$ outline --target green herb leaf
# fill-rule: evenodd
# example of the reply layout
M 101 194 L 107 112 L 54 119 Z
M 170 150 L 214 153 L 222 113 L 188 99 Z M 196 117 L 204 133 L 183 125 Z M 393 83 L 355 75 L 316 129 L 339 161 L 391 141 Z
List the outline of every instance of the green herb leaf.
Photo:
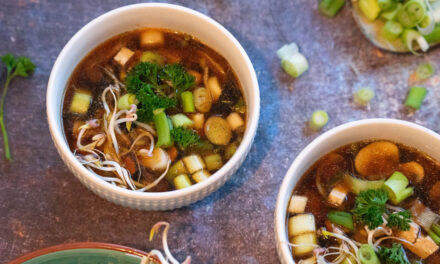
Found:
M 199 136 L 195 131 L 181 127 L 178 127 L 171 130 L 171 134 L 174 141 L 178 144 L 181 149 L 185 149 L 188 147 L 194 146 L 198 144 L 200 140 Z
M 400 230 L 406 231 L 410 229 L 411 218 L 412 216 L 410 212 L 406 210 L 400 212 L 394 213 L 389 215 L 387 221 L 388 221 L 387 226 L 392 228 L 396 228 Z
M 171 81 L 173 87 L 176 91 L 176 95 L 187 90 L 194 85 L 195 81 L 195 77 L 187 73 L 183 66 L 179 64 L 169 64 L 164 67 L 160 75 L 161 80 Z
M 390 248 L 385 247 L 381 247 L 378 252 L 379 259 L 380 258 L 383 262 L 381 263 L 390 264 L 410 264 L 404 252 L 402 245 L 399 243 L 393 243 L 392 247 Z
M 355 207 L 352 211 L 357 220 L 367 225 L 368 225 L 369 229 L 374 229 L 383 224 L 382 216 L 386 209 L 385 205 L 388 200 L 388 195 L 386 191 L 382 189 L 368 189 L 370 190 L 360 192 L 355 201 Z
M 165 109 L 176 106 L 176 102 L 174 99 L 163 96 L 158 95 L 153 92 L 153 85 L 144 83 L 141 87 L 136 93 L 136 99 L 139 100 L 140 104 L 138 108 L 137 113 L 139 121 L 143 122 L 147 122 L 152 121 L 154 116 L 153 111 L 157 109 Z

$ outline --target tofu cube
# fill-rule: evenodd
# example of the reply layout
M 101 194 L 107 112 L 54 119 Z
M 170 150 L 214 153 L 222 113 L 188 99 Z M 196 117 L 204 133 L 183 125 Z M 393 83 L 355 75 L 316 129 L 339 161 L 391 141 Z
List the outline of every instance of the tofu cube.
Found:
M 164 42 L 164 37 L 162 32 L 155 30 L 147 30 L 143 32 L 142 31 L 140 38 L 140 44 L 142 47 L 147 46 L 151 46 L 162 45 Z
M 289 204 L 288 212 L 292 214 L 303 213 L 304 213 L 307 203 L 308 199 L 306 196 L 292 195 Z
M 125 47 L 121 48 L 119 52 L 118 52 L 114 58 L 114 60 L 122 66 L 124 66 L 130 59 L 130 58 L 136 53 L 131 50 Z
M 346 199 L 349 191 L 348 190 L 344 185 L 340 184 L 341 185 L 336 185 L 331 191 L 328 196 L 328 202 L 332 205 L 336 207 L 340 207 Z
M 317 233 L 314 232 L 310 233 L 306 233 L 301 235 L 295 236 L 292 240 L 291 238 L 291 243 L 298 245 L 302 244 L 304 245 L 292 247 L 293 255 L 299 257 L 304 256 L 310 254 L 315 249 L 317 244 L 317 239 L 316 234 Z
M 420 226 L 417 224 L 413 222 L 411 222 L 410 225 L 410 229 L 406 231 L 400 231 L 402 230 L 397 231 L 396 236 L 400 238 L 404 239 L 412 243 L 414 243 L 418 237 L 420 232 Z
M 208 78 L 207 85 L 209 90 L 211 94 L 211 96 L 214 102 L 217 102 L 219 99 L 221 95 L 222 91 L 222 89 L 219 82 L 217 77 L 215 76 Z
M 436 244 L 429 236 L 420 236 L 413 245 L 407 244 L 408 243 L 403 243 L 405 247 L 418 256 L 422 259 L 426 259 L 436 251 L 437 251 L 439 247 Z
M 235 130 L 243 126 L 244 124 L 244 122 L 240 114 L 234 112 L 234 113 L 229 114 L 226 119 L 230 126 L 232 130 Z
M 316 231 L 315 218 L 313 214 L 307 213 L 305 214 L 301 214 L 293 216 L 288 219 L 288 233 L 289 237 L 293 237 L 299 235 Z

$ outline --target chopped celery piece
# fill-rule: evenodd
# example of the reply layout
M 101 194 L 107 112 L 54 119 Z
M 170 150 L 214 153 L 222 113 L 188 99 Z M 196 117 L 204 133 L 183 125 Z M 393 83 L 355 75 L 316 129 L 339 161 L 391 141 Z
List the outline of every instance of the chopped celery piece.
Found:
M 302 74 L 308 69 L 308 62 L 304 55 L 300 53 L 296 53 L 296 54 L 287 59 L 282 59 L 281 61 L 281 65 L 284 70 L 290 75 L 295 78 L 299 77 Z
M 380 12 L 381 11 L 379 6 L 377 0 L 359 0 L 358 4 L 359 8 L 367 19 L 371 20 L 369 21 L 374 21 L 378 16 Z
M 427 89 L 423 87 L 413 86 L 415 87 L 411 87 L 409 92 L 405 101 L 405 105 L 412 108 L 416 109 L 420 109 L 422 103 L 427 93 Z
M 398 38 L 403 31 L 403 27 L 398 22 L 392 21 L 387 21 L 382 28 L 381 31 L 382 36 L 386 39 L 390 41 L 392 41 Z
M 388 11 L 384 12 L 382 12 L 380 16 L 384 19 L 387 20 L 394 20 L 398 12 L 402 6 L 401 2 L 400 4 L 399 2 L 394 8 Z
M 187 170 L 182 160 L 178 160 L 180 161 L 175 162 L 169 169 L 165 177 L 170 183 L 172 183 L 175 177 L 179 176 L 177 175 L 186 174 L 187 172 Z
M 428 79 L 429 78 L 435 74 L 435 69 L 433 64 L 429 63 L 425 63 L 418 66 L 418 68 L 416 70 L 417 77 L 422 80 L 424 79 Z
M 366 105 L 373 99 L 375 94 L 373 90 L 367 87 L 363 87 L 355 92 L 354 97 L 355 102 L 358 104 L 362 105 Z
M 414 27 L 422 21 L 425 16 L 427 12 L 426 7 L 423 1 L 417 0 L 408 0 L 399 11 L 397 15 L 398 20 L 404 27 L 408 28 L 412 28 Z
M 194 101 L 193 93 L 190 91 L 186 91 L 181 94 L 182 104 L 183 111 L 188 113 L 195 112 L 195 108 Z
M 171 115 L 171 120 L 174 128 L 175 127 L 189 127 L 193 125 L 194 123 L 192 120 L 185 115 L 183 114 L 177 114 L 172 116 Z
M 159 54 L 155 52 L 150 51 L 146 51 L 142 53 L 140 60 L 142 62 L 147 62 L 157 64 L 161 66 L 164 66 L 164 58 Z
M 349 184 L 349 186 L 352 192 L 357 195 L 361 193 L 359 192 L 365 191 L 371 189 L 380 189 L 383 185 L 385 181 L 386 180 L 378 180 L 372 181 L 359 179 L 352 176 L 348 174 L 346 174 L 346 180 Z
M 78 92 L 76 92 L 73 97 L 70 107 L 70 112 L 81 114 L 86 114 L 90 106 L 92 100 L 92 96 L 88 93 Z
M 405 175 L 397 171 L 393 173 L 389 179 L 385 181 L 384 185 L 384 189 L 388 192 L 388 195 L 392 203 L 396 205 L 398 204 L 413 194 L 413 190 L 414 191 L 412 187 L 407 187 L 409 182 Z
M 187 174 L 182 174 L 174 178 L 173 182 L 176 189 L 183 189 L 191 186 L 192 184 L 190 179 Z
M 166 115 L 163 111 L 159 113 L 154 115 L 154 122 L 157 132 L 158 139 L 156 145 L 158 147 L 165 146 L 163 147 L 168 147 L 172 145 L 172 143 L 170 131 L 170 127 L 169 120 Z
M 379 264 L 381 263 L 372 246 L 368 244 L 362 244 L 358 251 L 359 260 L 360 260 L 362 264 Z
M 393 0 L 379 0 L 377 1 L 379 6 L 382 11 L 387 11 L 391 9 L 396 6 L 396 2 Z
M 354 228 L 353 219 L 352 214 L 351 214 L 347 212 L 339 211 L 330 211 L 327 215 L 327 217 L 331 222 L 335 224 L 346 228 L 352 231 Z
M 328 123 L 329 118 L 327 112 L 326 112 L 322 110 L 316 110 L 312 115 L 309 121 L 309 127 L 313 130 L 319 130 Z
M 341 10 L 345 3 L 345 0 L 322 0 L 319 4 L 318 9 L 319 7 L 320 12 L 327 16 L 332 17 L 333 17 Z
M 440 42 L 440 25 L 436 25 L 433 31 L 429 34 L 424 36 L 427 42 L 430 43 L 435 43 Z
M 430 231 L 429 229 L 428 234 L 437 245 L 440 245 L 440 238 L 436 233 L 431 230 Z
M 117 103 L 118 108 L 121 109 L 128 110 L 130 109 L 132 104 L 138 105 L 137 104 L 140 102 L 136 99 L 136 95 L 134 94 L 128 93 L 120 97 Z

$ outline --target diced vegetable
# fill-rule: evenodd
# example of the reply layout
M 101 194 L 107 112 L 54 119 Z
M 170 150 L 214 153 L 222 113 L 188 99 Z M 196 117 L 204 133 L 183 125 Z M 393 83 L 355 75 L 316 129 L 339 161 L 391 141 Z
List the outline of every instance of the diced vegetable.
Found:
M 404 27 L 408 28 L 412 28 L 414 27 L 422 21 L 426 14 L 426 7 L 423 2 L 424 1 L 414 0 L 408 0 L 399 11 L 397 15 L 398 20 Z
M 219 99 L 222 92 L 222 89 L 218 80 L 216 76 L 215 76 L 208 78 L 207 84 L 206 84 L 212 99 L 215 103 Z
M 198 130 L 199 130 L 203 129 L 204 125 L 204 114 L 200 113 L 196 113 L 191 115 L 191 118 L 194 123 L 194 125 L 193 127 Z
M 306 58 L 303 54 L 299 53 L 297 53 L 288 58 L 284 59 L 281 60 L 281 65 L 285 72 L 289 74 L 291 76 L 295 78 L 299 77 L 301 75 L 308 70 L 309 67 L 308 62 Z
M 440 236 L 440 226 L 437 222 L 436 224 L 434 224 L 431 226 L 431 230 L 438 236 Z
M 410 229 L 406 231 L 399 230 L 396 232 L 396 236 L 402 239 L 404 239 L 410 242 L 410 243 L 414 243 L 416 240 L 420 232 L 420 226 L 413 222 L 411 222 L 410 225 Z
M 312 115 L 309 121 L 309 127 L 313 130 L 317 130 L 315 131 L 322 129 L 328 122 L 329 118 L 327 112 L 326 112 L 322 110 L 316 110 Z
M 361 10 L 365 17 L 371 21 L 374 21 L 378 16 L 380 12 L 380 8 L 378 4 L 377 0 L 359 0 L 358 5 L 360 10 Z
M 408 49 L 411 52 L 416 55 L 418 55 L 418 54 L 415 50 L 414 46 L 414 42 L 416 42 L 418 46 L 421 50 L 425 52 L 429 49 L 429 45 L 425 38 L 418 31 L 411 29 L 407 29 L 405 30 L 404 30 L 401 36 L 402 41 Z
M 375 94 L 373 90 L 368 87 L 363 87 L 355 92 L 354 96 L 354 100 L 356 104 L 363 105 L 367 105 L 373 98 Z
M 198 112 L 205 113 L 210 111 L 212 105 L 212 101 L 210 93 L 207 88 L 201 87 L 194 90 L 194 104 Z
M 299 235 L 316 231 L 315 220 L 315 218 L 313 214 L 307 213 L 305 214 L 300 214 L 293 216 L 288 219 L 288 233 L 289 237 L 293 237 Z
M 202 159 L 199 155 L 194 154 L 183 158 L 183 161 L 186 167 L 190 174 L 192 174 L 200 170 L 202 170 L 206 168 L 205 164 Z
M 173 126 L 176 127 L 189 127 L 193 126 L 194 122 L 189 118 L 186 115 L 182 114 L 177 114 L 170 117 L 172 121 Z
M 140 45 L 143 46 L 151 46 L 160 45 L 164 43 L 164 37 L 162 32 L 154 30 L 150 30 L 150 29 L 141 33 L 140 40 Z
M 335 207 L 340 207 L 346 199 L 349 191 L 343 184 L 339 184 L 335 186 L 330 192 L 327 199 L 330 204 Z
M 400 23 L 393 21 L 390 20 L 385 23 L 381 30 L 381 33 L 384 38 L 390 41 L 394 41 L 395 40 L 402 34 L 403 30 L 403 28 Z
M 216 170 L 220 169 L 223 165 L 223 163 L 221 155 L 217 154 L 212 154 L 204 157 L 205 162 L 207 170 L 210 171 Z
M 164 111 L 160 111 L 154 115 L 154 123 L 156 128 L 158 139 L 156 145 L 158 147 L 168 147 L 172 145 L 172 143 L 170 131 L 171 129 L 169 124 L 168 119 Z
M 232 135 L 232 131 L 230 126 L 227 121 L 220 117 L 216 116 L 212 116 L 205 122 L 204 131 L 207 138 L 211 143 L 218 145 L 226 145 L 230 142 Z
M 182 105 L 184 112 L 188 113 L 195 112 L 195 108 L 194 101 L 193 93 L 190 91 L 186 91 L 181 93 Z
M 372 246 L 368 244 L 364 244 L 359 248 L 358 253 L 359 259 L 362 264 L 379 264 L 381 263 Z
M 235 153 L 237 149 L 238 148 L 237 143 L 234 142 L 230 144 L 226 147 L 224 154 L 225 158 L 229 160 Z
M 210 176 L 212 175 L 206 170 L 201 170 L 197 172 L 192 175 L 192 179 L 197 183 L 201 182 L 201 181 L 205 180 Z
M 386 180 L 379 180 L 373 181 L 363 180 L 359 179 L 347 174 L 345 177 L 345 179 L 348 183 L 352 192 L 357 195 L 362 191 L 365 191 L 371 189 L 380 189 L 385 181 Z
M 292 196 L 289 203 L 288 212 L 292 214 L 303 213 L 304 213 L 307 203 L 308 199 L 306 196 L 294 195 L 292 195 Z
M 423 180 L 424 176 L 424 169 L 418 162 L 412 161 L 411 162 L 403 163 L 399 165 L 399 171 L 403 173 L 412 183 L 419 183 Z
M 74 113 L 83 114 L 87 113 L 88 110 L 92 101 L 92 97 L 91 94 L 85 91 L 80 91 L 82 92 L 75 92 L 70 106 L 69 111 Z
M 345 0 L 323 0 L 319 3 L 318 7 L 321 13 L 322 13 L 327 16 L 332 17 L 336 16 L 337 13 L 341 10 L 345 3 Z
M 327 215 L 327 217 L 331 222 L 335 224 L 346 228 L 350 230 L 350 231 L 354 230 L 353 218 L 351 213 L 340 211 L 330 211 Z
M 317 244 L 317 240 L 316 233 L 314 232 L 312 233 L 307 233 L 299 235 L 294 237 L 291 241 L 293 244 L 302 245 L 300 246 L 294 247 L 292 248 L 293 252 L 294 255 L 300 257 L 306 255 L 310 253 L 316 248 Z
M 403 243 L 405 247 L 418 256 L 422 259 L 426 259 L 427 258 L 436 251 L 437 251 L 439 247 L 437 245 L 432 239 L 431 237 L 427 236 L 422 236 L 417 239 L 415 243 L 411 245 L 412 244 Z
M 175 177 L 179 175 L 188 173 L 188 172 L 182 160 L 180 160 L 176 162 L 170 167 L 168 172 L 166 176 L 164 177 L 171 183 L 172 183 Z
M 182 174 L 174 178 L 173 182 L 176 189 L 183 189 L 191 186 L 192 184 L 190 179 L 186 174 Z
M 132 104 L 138 105 L 137 104 L 140 102 L 136 99 L 136 95 L 134 94 L 128 93 L 120 97 L 117 103 L 118 108 L 121 109 L 128 110 L 130 109 Z
M 140 60 L 142 62 L 147 62 L 157 64 L 162 67 L 164 66 L 165 62 L 163 57 L 159 54 L 155 52 L 151 51 L 146 51 L 142 53 Z
M 424 36 L 427 42 L 430 43 L 435 43 L 440 42 L 440 25 L 436 25 L 431 33 Z
M 139 155 L 139 160 L 142 165 L 154 171 L 164 171 L 168 165 L 170 158 L 167 153 L 166 151 L 161 148 L 155 148 L 153 151 L 152 156 L 145 156 Z
M 413 217 L 413 221 L 420 225 L 425 231 L 429 231 L 430 230 L 432 225 L 439 219 L 439 216 L 421 202 L 419 200 L 415 200 L 412 204 L 409 210 L 411 213 Z
M 387 20 L 394 20 L 396 17 L 398 12 L 402 6 L 401 2 L 400 4 L 399 2 L 394 9 L 393 7 L 391 10 L 384 12 L 382 12 L 380 16 L 384 19 Z
M 235 130 L 243 126 L 244 126 L 244 122 L 240 115 L 240 114 L 234 112 L 234 113 L 229 114 L 226 119 L 226 120 L 229 124 L 232 130 Z
M 427 89 L 423 87 L 413 86 L 415 87 L 411 87 L 409 92 L 405 101 L 405 106 L 407 106 L 416 109 L 420 109 L 420 108 L 427 93 Z
M 396 4 L 393 0 L 379 0 L 377 1 L 380 9 L 384 11 L 386 11 L 394 8 Z
M 114 60 L 122 66 L 126 66 L 125 65 L 130 59 L 134 54 L 135 53 L 131 50 L 125 47 L 121 48 L 119 52 L 118 52 L 114 58 Z
M 390 199 L 392 203 L 396 205 L 400 203 L 407 198 L 413 194 L 414 190 L 412 187 L 407 187 L 409 183 L 408 179 L 401 173 L 397 171 L 392 174 L 392 175 L 389 179 L 385 181 L 384 185 L 384 189 L 387 190 Z
M 419 65 L 418 68 L 417 67 L 416 72 L 418 79 L 422 80 L 427 79 L 431 77 L 435 74 L 435 68 L 433 64 L 429 63 L 426 63 Z
M 395 171 L 399 164 L 399 150 L 397 146 L 393 143 L 386 141 L 378 141 L 367 145 L 361 149 L 358 153 L 355 158 L 355 167 L 358 173 L 365 177 L 369 180 L 380 180 L 390 175 Z
M 430 230 L 429 232 L 428 230 L 428 234 L 434 242 L 438 245 L 440 244 L 440 237 L 434 232 Z

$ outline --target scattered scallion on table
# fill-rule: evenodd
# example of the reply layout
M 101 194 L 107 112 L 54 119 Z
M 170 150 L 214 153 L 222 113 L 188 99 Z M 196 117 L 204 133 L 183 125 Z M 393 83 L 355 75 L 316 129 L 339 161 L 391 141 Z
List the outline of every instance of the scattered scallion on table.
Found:
M 427 79 L 431 77 L 435 74 L 435 68 L 433 64 L 429 63 L 425 63 L 418 66 L 418 68 L 416 70 L 417 77 L 420 81 L 421 80 Z
M 35 66 L 29 58 L 23 56 L 17 57 L 11 53 L 7 53 L 1 57 L 1 61 L 5 64 L 7 72 L 6 79 L 4 84 L 2 93 L 0 101 L 0 123 L 4 144 L 4 148 L 5 156 L 8 161 L 12 161 L 12 157 L 9 145 L 8 137 L 6 127 L 4 121 L 4 107 L 6 95 L 10 84 L 13 79 L 18 76 L 24 77 L 28 76 L 34 72 Z
M 309 127 L 313 130 L 317 131 L 321 129 L 328 123 L 329 118 L 327 112 L 322 110 L 316 110 L 312 115 L 309 121 Z
M 368 87 L 363 87 L 355 92 L 354 96 L 354 100 L 356 104 L 362 105 L 366 105 L 374 98 L 375 94 L 373 90 Z
M 411 87 L 405 101 L 405 106 L 407 106 L 416 109 L 420 109 L 421 105 L 422 104 L 427 93 L 427 89 L 423 87 L 415 86 L 413 87 Z
M 332 17 L 336 16 L 340 11 L 344 5 L 345 4 L 345 0 L 322 0 L 319 4 L 318 9 L 319 7 L 320 12 L 327 16 Z
M 285 45 L 277 51 L 277 55 L 281 60 L 281 65 L 284 70 L 290 75 L 295 78 L 299 77 L 302 74 L 307 70 L 309 66 L 306 57 L 298 51 L 298 46 L 294 43 Z

